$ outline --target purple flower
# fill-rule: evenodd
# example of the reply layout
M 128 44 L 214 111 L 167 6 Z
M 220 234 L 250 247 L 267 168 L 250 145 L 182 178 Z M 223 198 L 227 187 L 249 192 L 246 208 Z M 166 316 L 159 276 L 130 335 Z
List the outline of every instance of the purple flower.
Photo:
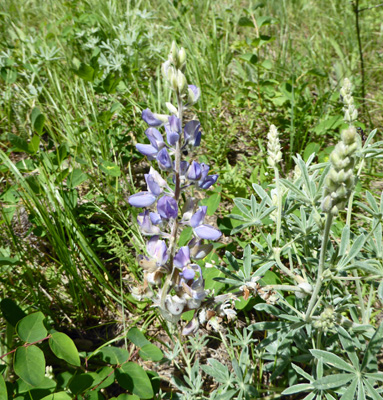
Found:
M 188 104 L 186 105 L 191 105 L 196 103 L 199 99 L 200 95 L 200 90 L 197 86 L 193 85 L 188 85 Z
M 164 196 L 159 199 L 159 200 L 157 204 L 157 210 L 160 216 L 165 219 L 176 218 L 178 214 L 178 206 L 176 200 L 173 198 L 168 196 Z
M 159 166 L 161 170 L 168 170 L 172 169 L 172 161 L 168 153 L 166 148 L 163 148 L 158 152 L 157 157 L 157 161 Z
M 185 143 L 189 144 L 189 141 L 191 145 L 196 147 L 200 145 L 201 139 L 200 122 L 197 120 L 192 120 L 185 124 L 184 131 L 184 137 Z
M 167 115 L 157 114 L 153 113 L 150 109 L 144 109 L 142 113 L 142 118 L 149 126 L 154 127 L 162 126 L 165 122 L 167 122 L 168 117 Z
M 194 161 L 193 161 L 188 170 L 187 175 L 187 179 L 194 181 L 198 181 L 201 179 L 202 175 L 201 165 L 198 162 Z
M 199 325 L 199 323 L 198 318 L 194 317 L 184 328 L 182 332 L 182 335 L 186 336 L 194 334 L 198 331 Z
M 155 203 L 158 197 L 162 192 L 164 187 L 168 187 L 166 182 L 159 174 L 159 173 L 152 168 L 150 168 L 150 174 L 145 174 L 145 178 L 147 185 L 148 191 L 141 192 L 133 195 L 129 197 L 129 204 L 135 207 L 148 207 Z
M 157 225 L 159 224 L 154 223 L 151 214 L 155 214 L 148 211 L 150 210 L 146 210 L 145 212 L 141 213 L 137 216 L 137 221 L 139 225 L 141 232 L 145 235 L 151 236 L 153 235 L 157 235 L 160 233 L 160 229 Z
M 209 225 L 203 223 L 207 210 L 207 206 L 201 206 L 194 215 L 190 218 L 190 224 L 192 227 L 194 232 L 199 238 L 203 239 L 214 240 L 212 241 L 218 240 L 222 233 L 217 229 Z
M 174 258 L 174 264 L 177 268 L 181 269 L 190 264 L 190 250 L 188 246 L 182 246 L 177 253 Z
M 149 140 L 151 144 L 142 144 L 140 143 L 136 144 L 136 147 L 139 152 L 148 157 L 149 160 L 153 160 L 161 149 L 165 146 L 161 133 L 155 128 L 150 128 L 146 129 L 145 133 Z
M 161 266 L 165 265 L 168 259 L 167 247 L 165 241 L 161 240 L 159 240 L 159 236 L 154 236 L 148 241 L 147 246 L 147 251 L 151 259 L 155 261 L 157 266 Z
M 210 167 L 204 163 L 201 163 L 201 177 L 198 183 L 198 185 L 201 189 L 205 189 L 205 190 L 209 188 L 214 184 L 215 184 L 218 178 L 218 174 L 211 175 L 209 176 L 208 174 Z
M 169 122 L 165 126 L 165 130 L 167 134 L 167 139 L 168 143 L 172 146 L 175 146 L 179 139 L 181 130 L 181 124 L 180 120 L 177 116 L 173 115 L 169 117 Z
M 213 245 L 209 243 L 210 244 L 203 244 L 202 241 L 195 238 L 193 238 L 188 244 L 188 246 L 190 250 L 190 257 L 195 260 L 197 260 L 205 258 L 211 251 L 213 247 Z

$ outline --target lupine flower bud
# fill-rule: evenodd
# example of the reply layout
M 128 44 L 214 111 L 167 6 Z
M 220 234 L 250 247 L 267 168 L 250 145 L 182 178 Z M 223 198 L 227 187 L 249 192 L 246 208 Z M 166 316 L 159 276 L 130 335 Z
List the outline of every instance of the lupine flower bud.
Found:
M 178 52 L 178 59 L 180 66 L 184 65 L 186 61 L 186 52 L 184 48 L 182 46 L 181 48 Z
M 174 114 L 178 114 L 178 110 L 172 103 L 168 102 L 165 103 L 169 111 L 170 112 Z
M 354 105 L 354 99 L 352 95 L 352 87 L 351 83 L 349 79 L 345 78 L 344 81 L 343 86 L 340 91 L 342 101 L 344 104 L 343 110 L 345 114 L 344 117 L 344 121 L 350 123 L 348 124 L 352 124 L 356 120 L 358 116 L 358 112 Z
M 187 87 L 187 81 L 185 75 L 179 70 L 177 70 L 177 85 L 179 92 L 183 92 Z
M 347 129 L 341 132 L 341 137 L 342 141 L 337 144 L 330 156 L 330 159 L 332 166 L 326 178 L 323 200 L 321 206 L 323 212 L 330 213 L 334 216 L 336 216 L 340 210 L 344 209 L 349 196 L 354 186 L 353 168 L 355 163 L 355 159 L 354 154 L 357 148 L 357 135 L 355 127 L 351 126 Z
M 277 128 L 273 125 L 271 125 L 270 128 L 268 135 L 268 142 L 267 146 L 268 152 L 268 156 L 267 160 L 270 167 L 275 167 L 282 159 L 281 147 L 280 146 Z

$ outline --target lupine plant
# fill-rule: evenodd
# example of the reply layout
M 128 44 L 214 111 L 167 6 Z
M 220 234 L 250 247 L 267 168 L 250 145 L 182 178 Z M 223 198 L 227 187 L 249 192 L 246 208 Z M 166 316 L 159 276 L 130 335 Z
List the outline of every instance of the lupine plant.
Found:
M 136 291 L 136 295 L 151 297 L 163 317 L 170 322 L 177 323 L 180 319 L 183 312 L 191 310 L 201 310 L 227 299 L 231 296 L 213 298 L 205 288 L 201 267 L 195 262 L 206 257 L 213 248 L 212 244 L 204 241 L 217 241 L 221 236 L 221 232 L 205 222 L 207 206 L 198 206 L 199 194 L 214 185 L 218 178 L 218 174 L 209 174 L 210 166 L 193 160 L 187 156 L 191 151 L 200 145 L 202 133 L 199 121 L 194 119 L 184 123 L 184 112 L 195 104 L 200 96 L 200 90 L 194 85 L 189 85 L 184 74 L 186 67 L 186 52 L 173 42 L 168 59 L 162 66 L 162 75 L 172 94 L 172 100 L 165 103 L 169 114 L 157 114 L 146 108 L 142 113 L 142 118 L 148 126 L 145 132 L 150 144 L 136 144 L 137 150 L 154 163 L 145 177 L 148 190 L 131 195 L 129 199 L 130 205 L 145 209 L 138 216 L 137 220 L 142 234 L 148 237 L 146 248 L 146 254 L 139 257 L 139 263 L 144 271 L 144 283 L 141 291 Z M 195 332 L 199 326 L 199 321 L 205 321 L 206 312 L 199 313 L 199 319 L 196 312 L 194 317 L 183 330 L 183 335 Z M 181 232 L 186 227 L 192 227 L 193 236 L 187 245 L 179 247 L 178 243 Z M 165 132 L 159 131 L 162 126 Z
M 267 303 L 258 303 L 253 307 L 258 311 L 270 314 L 273 320 L 251 324 L 248 328 L 253 331 L 268 331 L 268 336 L 257 345 L 260 358 L 265 362 L 264 370 L 270 372 L 270 380 L 282 382 L 289 387 L 282 394 L 308 393 L 305 399 L 350 399 L 381 398 L 383 375 L 379 370 L 377 355 L 383 344 L 383 323 L 376 328 L 377 322 L 373 314 L 373 301 L 383 301 L 382 236 L 382 220 L 383 194 L 379 206 L 371 192 L 366 192 L 367 205 L 362 201 L 354 202 L 355 187 L 368 160 L 382 158 L 381 141 L 373 143 L 376 130 L 372 131 L 363 144 L 355 126 L 358 115 L 351 89 L 351 82 L 345 78 L 341 93 L 345 125 L 327 163 L 313 165 L 314 153 L 305 161 L 299 156 L 295 157 L 296 167 L 294 173 L 284 179 L 280 177 L 279 165 L 283 157 L 277 127 L 271 126 L 268 136 L 267 163 L 274 173 L 275 183 L 266 188 L 253 183 L 256 194 L 249 199 L 234 199 L 241 214 L 232 214 L 231 219 L 241 221 L 241 225 L 233 229 L 233 234 L 255 226 L 258 231 L 252 243 L 258 251 L 252 257 L 250 247 L 246 248 L 242 268 L 250 272 L 259 264 L 265 266 L 267 261 L 277 268 L 272 272 L 259 274 L 253 286 L 246 286 L 253 294 L 272 293 Z M 229 265 L 220 269 L 231 279 L 233 269 L 241 269 L 232 255 L 227 254 Z M 356 207 L 366 213 L 363 226 L 351 226 Z M 237 277 L 229 283 L 243 289 L 242 283 Z M 301 384 L 301 376 L 309 381 Z M 311 367 L 311 375 L 306 372 Z

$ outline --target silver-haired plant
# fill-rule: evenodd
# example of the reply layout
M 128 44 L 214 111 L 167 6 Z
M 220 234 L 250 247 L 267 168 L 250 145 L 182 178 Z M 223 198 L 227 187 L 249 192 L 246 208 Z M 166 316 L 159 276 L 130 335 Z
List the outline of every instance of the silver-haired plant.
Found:
M 222 233 L 214 227 L 204 222 L 208 206 L 198 206 L 198 192 L 203 192 L 215 184 L 218 178 L 218 174 L 209 174 L 209 166 L 186 157 L 192 150 L 200 145 L 202 135 L 200 122 L 196 119 L 184 123 L 184 112 L 195 104 L 200 96 L 199 88 L 188 83 L 184 73 L 187 60 L 184 48 L 179 49 L 173 41 L 168 58 L 162 65 L 162 73 L 164 80 L 171 90 L 173 99 L 165 104 L 169 114 L 157 114 L 148 109 L 142 111 L 142 118 L 149 126 L 145 132 L 150 144 L 136 144 L 137 150 L 147 157 L 153 163 L 145 177 L 148 190 L 130 196 L 129 203 L 133 206 L 145 209 L 139 214 L 137 220 L 142 234 L 148 237 L 145 255 L 139 256 L 139 263 L 144 271 L 144 282 L 141 294 L 151 298 L 164 318 L 173 323 L 177 323 L 185 311 L 196 310 L 194 317 L 184 329 L 182 334 L 190 334 L 198 329 L 199 321 L 205 321 L 206 311 L 198 316 L 198 310 L 214 306 L 215 302 L 224 298 L 213 299 L 205 288 L 201 267 L 196 262 L 206 257 L 213 248 L 212 244 L 205 241 L 217 241 Z M 178 242 L 181 232 L 186 227 L 192 227 L 193 236 L 187 245 L 179 247 Z M 165 130 L 166 140 L 160 130 L 160 126 Z

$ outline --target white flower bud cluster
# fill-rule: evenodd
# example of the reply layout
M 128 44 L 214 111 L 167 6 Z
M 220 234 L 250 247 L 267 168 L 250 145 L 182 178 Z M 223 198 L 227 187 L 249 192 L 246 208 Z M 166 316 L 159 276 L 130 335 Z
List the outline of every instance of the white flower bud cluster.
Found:
M 282 159 L 282 155 L 281 148 L 279 140 L 279 135 L 277 129 L 275 125 L 271 125 L 270 128 L 267 138 L 268 138 L 268 142 L 267 147 L 268 156 L 267 160 L 270 167 L 275 167 Z
M 340 323 L 340 319 L 338 314 L 330 307 L 328 307 L 320 314 L 319 319 L 314 322 L 314 327 L 323 331 L 326 332 L 330 329 L 332 329 L 336 323 Z
M 178 49 L 175 41 L 173 41 L 168 58 L 166 62 L 162 64 L 162 73 L 164 77 L 168 82 L 171 89 L 178 92 L 182 93 L 187 92 L 188 86 L 186 78 L 183 72 L 185 68 L 186 64 L 186 53 L 184 48 Z
M 347 201 L 351 192 L 354 187 L 354 181 L 353 170 L 355 162 L 355 158 L 354 154 L 358 147 L 356 127 L 351 126 L 347 129 L 342 131 L 341 136 L 341 140 L 336 146 L 330 156 L 330 159 L 332 166 L 326 178 L 323 199 L 321 207 L 323 212 L 330 213 L 334 216 L 336 216 L 340 210 L 344 209 Z
M 350 124 L 357 120 L 358 115 L 358 111 L 355 107 L 354 103 L 354 99 L 352 95 L 352 87 L 351 83 L 349 79 L 345 78 L 343 86 L 340 91 L 342 101 L 343 101 L 344 105 L 343 110 L 345 114 L 344 115 L 344 121 Z

